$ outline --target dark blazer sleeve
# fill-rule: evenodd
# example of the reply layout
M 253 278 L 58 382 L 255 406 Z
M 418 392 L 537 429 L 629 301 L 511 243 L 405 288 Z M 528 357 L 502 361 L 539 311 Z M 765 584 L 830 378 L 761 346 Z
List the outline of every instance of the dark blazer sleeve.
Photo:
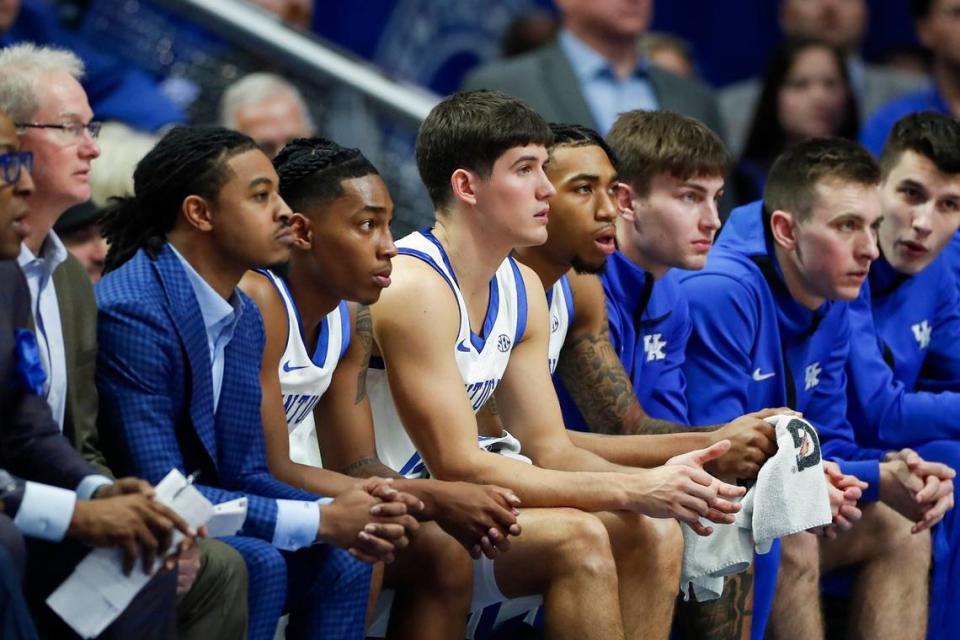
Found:
M 0 403 L 0 465 L 22 478 L 74 490 L 85 476 L 97 473 L 97 469 L 87 463 L 61 434 L 45 400 L 39 396 L 29 392 L 20 384 L 17 372 L 17 354 L 15 330 L 27 328 L 29 321 L 29 293 L 24 276 L 13 260 L 0 263 L 0 373 L 3 379 L 3 389 Z
M 88 276 L 81 264 L 70 255 L 54 272 L 53 281 L 57 297 L 65 346 L 67 379 L 66 409 L 64 417 L 63 434 L 83 456 L 105 476 L 113 478 L 100 445 L 97 425 L 98 399 L 95 376 L 97 349 L 96 325 L 97 311 L 93 288 Z

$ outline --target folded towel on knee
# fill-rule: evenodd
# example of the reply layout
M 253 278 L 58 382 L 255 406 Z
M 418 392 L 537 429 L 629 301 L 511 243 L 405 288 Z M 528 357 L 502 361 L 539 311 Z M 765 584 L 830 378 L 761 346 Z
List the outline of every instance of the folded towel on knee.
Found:
M 776 538 L 831 523 L 832 516 L 821 457 L 819 440 L 815 430 L 806 420 L 790 415 L 777 415 L 766 420 L 775 426 L 778 452 L 764 463 L 753 486 L 742 500 L 742 507 L 733 525 L 714 525 L 715 532 L 707 537 L 698 536 L 689 526 L 683 524 L 684 548 L 681 588 L 687 600 L 693 592 L 699 602 L 716 599 L 722 594 L 724 577 L 745 571 L 751 564 L 754 548 L 759 554 L 767 553 Z

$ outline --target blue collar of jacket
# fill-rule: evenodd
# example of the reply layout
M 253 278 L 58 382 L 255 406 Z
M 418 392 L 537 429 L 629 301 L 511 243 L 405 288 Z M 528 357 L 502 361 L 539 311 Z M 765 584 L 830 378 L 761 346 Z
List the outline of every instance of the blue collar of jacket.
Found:
M 900 272 L 893 268 L 885 258 L 881 255 L 871 264 L 868 277 L 871 294 L 874 297 L 884 296 L 893 292 L 907 281 L 911 279 L 912 276 Z
M 607 260 L 601 279 L 609 290 L 617 306 L 622 309 L 630 316 L 635 316 L 644 312 L 652 294 L 654 279 L 651 274 L 633 262 L 619 250 L 613 253 Z
M 775 300 L 782 339 L 810 337 L 837 302 L 827 300 L 815 310 L 808 309 L 795 300 L 788 290 L 774 250 L 772 236 L 762 200 L 734 209 L 726 223 L 716 246 L 716 250 L 736 252 L 746 256 L 757 266 L 770 289 Z

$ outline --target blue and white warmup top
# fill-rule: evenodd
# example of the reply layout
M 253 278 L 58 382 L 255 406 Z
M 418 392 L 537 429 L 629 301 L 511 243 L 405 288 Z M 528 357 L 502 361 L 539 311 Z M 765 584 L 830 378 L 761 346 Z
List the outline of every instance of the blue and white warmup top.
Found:
M 348 348 L 351 336 L 349 310 L 344 300 L 320 322 L 316 348 L 311 356 L 304 343 L 301 319 L 293 298 L 285 282 L 270 271 L 258 270 L 270 279 L 283 301 L 288 321 L 288 337 L 279 367 L 279 377 L 290 440 L 290 457 L 293 461 L 318 467 L 323 467 L 317 440 L 313 409 L 330 385 L 334 371 Z
M 460 292 L 456 276 L 444 249 L 429 230 L 411 233 L 396 243 L 400 255 L 412 256 L 430 265 L 447 284 L 456 299 L 460 314 L 460 325 L 454 349 L 454 356 L 474 412 L 478 411 L 491 397 L 507 366 L 513 346 L 519 342 L 525 330 L 527 315 L 526 291 L 522 275 L 515 261 L 509 257 L 503 261 L 490 282 L 489 301 L 481 335 L 472 332 L 465 302 Z M 403 475 L 413 477 L 424 475 L 426 470 L 398 415 L 388 384 L 382 360 L 372 357 L 367 380 L 367 388 L 373 412 L 378 455 L 382 462 Z

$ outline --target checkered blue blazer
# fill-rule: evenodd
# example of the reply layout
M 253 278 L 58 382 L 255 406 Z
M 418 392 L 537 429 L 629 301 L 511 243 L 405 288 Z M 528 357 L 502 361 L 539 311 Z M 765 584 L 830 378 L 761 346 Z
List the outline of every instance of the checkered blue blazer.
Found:
M 200 470 L 197 487 L 214 504 L 244 496 L 248 497 L 248 515 L 241 534 L 272 541 L 276 524 L 277 510 L 275 499 L 317 500 L 317 497 L 276 480 L 268 471 L 260 414 L 261 389 L 259 375 L 264 339 L 263 323 L 257 305 L 238 290 L 244 306 L 233 337 L 225 351 L 224 374 L 218 409 L 214 414 L 210 354 L 200 309 L 185 271 L 168 245 L 152 261 L 142 250 L 120 268 L 106 275 L 97 285 L 98 335 L 97 385 L 100 396 L 100 438 L 112 468 L 119 473 L 136 475 L 156 484 L 172 467 L 186 474 Z

